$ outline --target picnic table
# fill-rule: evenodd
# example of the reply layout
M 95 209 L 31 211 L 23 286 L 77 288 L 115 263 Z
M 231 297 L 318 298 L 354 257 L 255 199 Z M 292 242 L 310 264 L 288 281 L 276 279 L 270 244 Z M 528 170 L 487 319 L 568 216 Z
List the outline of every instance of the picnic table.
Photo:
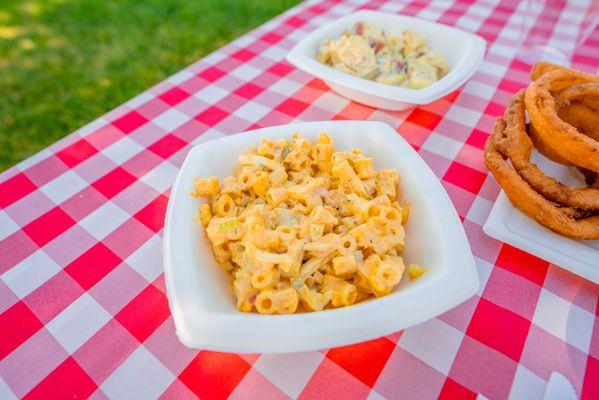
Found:
M 599 331 L 598 286 L 538 258 L 488 237 L 481 230 L 500 188 L 483 164 L 483 144 L 508 98 L 529 82 L 528 67 L 515 58 L 525 2 L 448 0 L 392 2 L 318 0 L 303 3 L 186 68 L 0 175 L 0 398 L 44 398 L 51 393 L 58 397 L 127 398 L 338 398 L 342 399 L 441 398 L 540 398 L 552 370 L 564 374 L 583 398 L 599 398 Z M 188 150 L 198 143 L 256 128 L 289 123 L 333 119 L 366 119 L 388 122 L 419 152 L 441 181 L 458 211 L 475 257 L 481 285 L 476 295 L 461 305 L 421 325 L 368 342 L 340 348 L 286 355 L 238 355 L 188 349 L 178 342 L 167 302 L 162 263 L 162 230 L 169 189 Z M 283 57 L 302 36 L 328 22 L 362 7 L 434 20 L 479 34 L 488 41 L 488 52 L 478 72 L 459 90 L 434 103 L 403 112 L 382 111 L 351 102 L 332 92 L 323 82 L 290 66 Z M 554 7 L 538 10 L 534 29 L 544 29 L 556 40 L 568 41 L 577 33 L 568 28 L 568 14 Z M 595 32 L 572 56 L 573 67 L 597 74 L 599 67 L 599 32 Z

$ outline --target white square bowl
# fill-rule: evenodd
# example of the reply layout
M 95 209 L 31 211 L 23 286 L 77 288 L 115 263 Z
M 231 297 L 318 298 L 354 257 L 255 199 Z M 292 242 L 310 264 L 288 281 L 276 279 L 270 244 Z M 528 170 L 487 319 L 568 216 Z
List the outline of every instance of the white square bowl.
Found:
M 349 99 L 372 107 L 397 111 L 405 110 L 415 106 L 431 103 L 454 91 L 468 80 L 478 68 L 485 53 L 486 41 L 478 35 L 445 25 L 413 17 L 367 10 L 362 10 L 338 19 L 310 33 L 296 44 L 287 55 L 287 60 L 298 68 L 321 79 L 336 92 Z M 449 72 L 437 82 L 423 89 L 409 89 L 379 83 L 350 75 L 339 71 L 316 60 L 319 47 L 326 40 L 339 38 L 345 31 L 350 30 L 356 22 L 368 22 L 381 28 L 387 33 L 398 36 L 403 30 L 411 28 L 425 34 L 431 47 L 440 51 L 449 64 Z
M 364 121 L 329 121 L 292 124 L 256 130 L 200 144 L 192 149 L 185 160 L 172 189 L 167 211 L 164 233 L 164 262 L 168 299 L 179 339 L 188 347 L 240 353 L 284 353 L 311 350 L 344 345 L 376 338 L 408 327 L 436 316 L 464 301 L 474 294 L 478 287 L 478 278 L 472 254 L 460 220 L 447 194 L 433 172 L 405 140 L 392 128 L 384 123 Z M 330 135 L 338 150 L 361 149 L 375 160 L 375 168 L 394 168 L 399 171 L 402 197 L 413 205 L 406 228 L 405 262 L 427 266 L 430 270 L 415 282 L 405 278 L 390 295 L 343 308 L 290 315 L 262 315 L 237 311 L 231 287 L 231 276 L 217 265 L 200 225 L 192 218 L 198 214 L 199 200 L 190 196 L 194 176 L 216 176 L 223 178 L 230 175 L 239 155 L 265 138 L 272 139 L 289 137 L 296 132 L 314 141 L 323 130 Z

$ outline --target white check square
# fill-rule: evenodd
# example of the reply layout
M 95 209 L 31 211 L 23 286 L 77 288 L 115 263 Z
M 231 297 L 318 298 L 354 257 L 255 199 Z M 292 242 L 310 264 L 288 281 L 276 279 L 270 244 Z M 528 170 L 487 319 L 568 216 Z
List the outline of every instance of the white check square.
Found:
M 115 399 L 157 399 L 175 379 L 174 375 L 142 345 L 128 357 L 101 386 L 102 391 L 110 398 Z
M 316 370 L 322 361 L 324 357 L 320 352 L 314 351 L 292 354 L 264 354 L 254 363 L 254 368 L 257 370 L 286 394 L 292 398 L 297 398 Z
M 483 61 L 480 66 L 479 70 L 484 71 L 488 74 L 492 75 L 499 78 L 503 78 L 505 75 L 507 71 L 508 67 L 504 65 L 499 64 L 488 61 Z
M 215 85 L 210 85 L 192 95 L 196 98 L 206 103 L 210 104 L 214 104 L 229 94 L 229 92 Z
M 192 118 L 174 108 L 170 108 L 170 109 L 153 119 L 152 122 L 156 125 L 169 132 L 173 131 L 191 119 Z
M 479 82 L 475 80 L 469 80 L 464 87 L 463 92 L 476 96 L 482 99 L 488 99 L 492 97 L 496 90 L 496 88 L 492 86 Z M 483 100 L 486 102 L 489 100 Z
M 367 398 L 367 400 L 386 400 L 386 398 L 385 397 L 381 395 L 373 389 L 369 394 L 369 395 Z
M 102 153 L 110 159 L 117 164 L 122 164 L 140 152 L 145 148 L 128 137 L 123 137 L 102 151 Z
M 217 129 L 211 128 L 198 137 L 191 142 L 195 146 L 202 143 L 221 138 L 225 137 L 226 135 L 221 132 L 221 131 Z
M 125 103 L 128 107 L 132 108 L 136 108 L 144 104 L 153 99 L 154 99 L 155 96 L 154 96 L 148 92 L 142 92 L 142 93 L 136 96 L 130 100 Z
M 75 172 L 72 170 L 68 170 L 58 177 L 52 180 L 40 188 L 41 191 L 56 204 L 60 204 L 64 201 L 88 186 L 88 183 Z
M 447 376 L 457 353 L 463 338 L 464 334 L 439 319 L 435 318 L 424 323 L 415 326 L 404 331 L 398 343 L 398 345 L 418 358 Z
M 36 252 L 24 260 L 1 275 L 1 278 L 19 298 L 23 298 L 33 291 L 61 270 L 61 268 L 41 249 Z
M 141 181 L 147 184 L 158 192 L 163 192 L 170 187 L 173 183 L 175 179 L 178 172 L 178 169 L 169 162 L 165 161 L 160 164 L 145 175 L 141 179 Z
M 149 282 L 153 282 L 163 272 L 162 251 L 162 239 L 156 234 L 124 261 L 128 265 L 142 276 Z
M 113 203 L 114 202 L 109 201 L 103 204 L 89 215 L 79 222 L 79 225 L 83 227 L 86 231 L 90 233 L 98 240 L 102 240 L 109 234 L 112 232 L 129 218 L 129 214 Z
M 174 85 L 178 85 L 194 76 L 193 74 L 185 69 L 184 69 L 168 78 L 167 81 Z
M 464 15 L 457 21 L 456 26 L 465 30 L 469 31 L 474 32 L 478 30 L 482 22 L 478 20 L 470 17 L 466 15 Z
M 468 220 L 475 222 L 479 225 L 484 225 L 493 206 L 492 202 L 480 196 L 476 196 L 468 212 L 467 217 Z
M 111 315 L 101 306 L 97 303 L 95 299 L 87 293 L 85 293 L 72 303 L 45 326 L 64 348 L 71 354 L 75 351 L 98 331 L 103 326 L 111 319 Z
M 10 217 L 5 211 L 0 210 L 0 240 L 2 240 L 20 229 L 19 225 L 15 222 Z
M 540 399 L 542 398 L 546 388 L 547 382 L 532 372 L 521 364 L 518 365 L 512 385 L 509 398 L 512 399 L 531 399 L 535 398 Z
M 418 17 L 421 18 L 429 20 L 434 20 L 438 19 L 441 15 L 441 11 L 425 9 L 418 13 Z
M 10 400 L 16 400 L 17 398 L 7 385 L 2 377 L 0 377 L 0 397 L 1 399 Z
M 433 132 L 427 139 L 425 143 L 423 144 L 423 148 L 448 159 L 454 159 L 459 152 L 463 145 L 462 143 L 452 139 L 440 134 Z
M 474 257 L 475 261 L 479 278 L 480 285 L 478 289 L 476 295 L 481 296 L 485 288 L 491 273 L 494 267 L 492 264 L 480 258 Z
M 586 354 L 589 350 L 594 321 L 595 319 L 594 315 L 576 305 L 565 300 L 546 289 L 542 289 L 533 318 L 534 323 L 548 332 L 579 349 Z
M 450 119 L 461 124 L 472 128 L 476 126 L 480 118 L 481 114 L 480 112 L 476 111 L 454 104 L 450 108 L 446 114 L 445 117 Z
M 232 73 L 230 74 L 244 81 L 250 81 L 257 76 L 263 71 L 254 67 L 249 64 L 242 64 L 242 65 L 230 72 Z
M 497 43 L 496 43 L 491 46 L 490 45 L 489 53 L 495 54 L 504 57 L 513 57 L 517 50 L 517 48 L 513 47 L 505 46 L 501 44 Z
M 291 96 L 294 93 L 303 85 L 294 81 L 289 79 L 282 78 L 274 84 L 269 87 L 269 91 L 275 92 L 287 97 Z
M 261 53 L 261 55 L 266 57 L 272 60 L 277 61 L 281 60 L 287 54 L 287 50 L 281 48 L 277 46 L 271 46 Z
M 269 108 L 262 105 L 258 103 L 253 101 L 249 101 L 239 108 L 233 112 L 233 115 L 237 116 L 247 121 L 251 122 L 255 122 L 259 120 L 271 111 Z

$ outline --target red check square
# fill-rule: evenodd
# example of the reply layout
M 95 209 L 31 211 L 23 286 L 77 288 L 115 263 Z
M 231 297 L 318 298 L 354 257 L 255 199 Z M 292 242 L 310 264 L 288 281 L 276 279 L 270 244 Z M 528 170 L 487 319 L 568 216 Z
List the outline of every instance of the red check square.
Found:
M 304 111 L 310 104 L 297 100 L 293 98 L 288 98 L 278 105 L 275 109 L 289 116 L 296 117 Z
M 104 277 L 123 261 L 101 242 L 95 245 L 88 250 L 66 267 L 65 270 L 83 289 L 88 290 Z
M 97 385 L 93 381 L 77 363 L 72 357 L 69 357 L 52 372 L 31 391 L 23 399 L 46 399 L 54 397 L 67 398 L 73 399 L 80 398 L 87 398 L 97 389 Z
M 430 130 L 433 130 L 441 120 L 443 118 L 438 115 L 420 108 L 415 108 L 406 119 L 407 121 L 426 128 Z
M 275 64 L 268 69 L 267 72 L 280 76 L 284 76 L 291 72 L 294 68 L 292 66 L 284 62 L 280 62 L 276 64 Z
M 497 117 L 502 115 L 504 111 L 504 106 L 497 103 L 491 101 L 488 105 L 484 112 L 485 114 L 493 116 L 493 117 Z
M 178 88 L 179 87 L 175 87 L 171 89 L 158 96 L 161 100 L 170 105 L 173 106 L 177 104 L 190 96 L 190 94 Z
M 249 82 L 236 89 L 234 92 L 236 94 L 247 99 L 251 99 L 253 98 L 265 90 L 261 87 L 256 85 Z
M 299 27 L 305 24 L 306 22 L 305 20 L 297 16 L 294 16 L 285 21 L 285 24 L 290 25 L 295 27 Z
M 466 332 L 466 334 L 484 344 L 502 353 L 518 362 L 521 356 L 531 323 L 530 321 L 511 311 L 499 306 L 481 297 Z
M 164 225 L 164 221 L 168 199 L 165 195 L 160 195 L 146 206 L 134 215 L 134 217 L 146 226 L 155 232 L 160 231 Z
M 385 338 L 380 338 L 375 340 L 329 350 L 326 356 L 344 369 L 367 385 L 373 387 L 376 381 L 395 347 L 395 344 Z
M 228 113 L 215 106 L 213 106 L 198 114 L 195 119 L 209 126 L 214 126 L 228 116 Z
M 123 133 L 128 134 L 148 122 L 148 120 L 139 113 L 135 111 L 132 111 L 112 122 L 112 124 L 123 132 Z
M 197 396 L 203 399 L 224 399 L 228 397 L 241 381 L 250 369 L 250 365 L 237 354 L 227 353 L 221 353 L 209 351 L 201 351 L 191 362 L 187 368 L 180 374 L 179 380 L 192 390 Z
M 41 247 L 48 243 L 74 225 L 75 221 L 59 207 L 55 207 L 30 223 L 23 228 L 25 232 L 37 245 Z
M 0 329 L 2 340 L 0 340 L 0 360 L 4 359 L 5 357 L 29 338 L 43 326 L 41 322 L 23 302 L 19 301 L 0 315 Z
M 236 52 L 231 55 L 232 57 L 244 62 L 249 60 L 256 56 L 256 54 L 246 49 L 243 49 Z
M 20 173 L 2 182 L 0 185 L 0 209 L 6 207 L 29 194 L 37 188 L 33 182 L 22 173 Z
M 317 89 L 323 92 L 328 91 L 329 89 L 327 85 L 321 79 L 315 78 L 308 82 L 307 86 L 312 88 Z
M 582 388 L 581 399 L 595 399 L 599 398 L 599 379 L 596 377 L 599 376 L 599 360 L 589 355 L 588 358 L 585 376 Z
M 487 174 L 460 163 L 456 162 L 453 162 L 448 169 L 443 179 L 448 182 L 452 183 L 476 195 L 480 190 L 486 178 Z
M 63 163 L 72 168 L 90 157 L 99 151 L 84 139 L 82 139 L 76 142 L 57 152 L 56 155 Z
M 196 75 L 202 78 L 211 83 L 215 82 L 217 80 L 226 74 L 225 73 L 225 72 L 215 67 L 211 67 L 206 69 L 198 74 Z
M 509 245 L 504 244 L 496 261 L 496 265 L 518 275 L 527 279 L 540 286 L 543 286 L 548 269 L 549 263 L 533 255 Z
M 489 134 L 477 129 L 474 129 L 471 134 L 468 138 L 466 142 L 467 143 L 471 145 L 480 149 L 483 149 L 487 139 L 489 136 Z
M 187 143 L 179 138 L 169 133 L 168 135 L 159 140 L 147 148 L 164 159 L 168 159 L 172 155 L 187 145 Z
M 119 166 L 107 174 L 95 181 L 92 185 L 95 189 L 109 199 L 113 197 L 131 184 L 136 181 L 136 178 L 124 169 Z
M 511 93 L 515 93 L 527 86 L 524 84 L 519 82 L 515 82 L 511 80 L 504 78 L 500 83 L 498 87 L 498 89 L 504 90 Z
M 264 41 L 268 43 L 274 44 L 278 42 L 284 38 L 280 35 L 274 32 L 269 32 L 261 37 L 260 40 Z
M 439 400 L 450 400 L 459 399 L 464 400 L 471 399 L 473 400 L 477 398 L 477 394 L 448 377 L 446 380 L 441 392 L 439 395 Z
M 115 315 L 115 319 L 121 323 L 127 330 L 141 342 L 145 341 L 170 315 L 167 298 L 163 293 L 154 286 L 150 284 L 119 312 Z

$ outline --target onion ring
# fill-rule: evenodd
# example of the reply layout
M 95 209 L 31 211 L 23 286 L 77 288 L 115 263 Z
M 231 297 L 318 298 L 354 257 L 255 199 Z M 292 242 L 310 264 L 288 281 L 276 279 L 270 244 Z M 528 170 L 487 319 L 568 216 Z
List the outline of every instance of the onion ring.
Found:
M 556 103 L 562 103 L 565 101 L 578 100 L 586 106 L 596 111 L 599 111 L 599 92 L 597 92 L 596 83 L 587 83 L 585 84 L 579 84 L 568 87 L 559 92 L 556 98 Z M 542 61 L 535 64 L 531 69 L 530 75 L 532 80 L 534 81 L 547 73 L 555 70 L 570 71 L 578 71 L 565 67 Z
M 524 90 L 521 90 L 508 101 L 503 119 L 504 133 L 505 137 L 497 142 L 497 146 L 501 153 L 507 156 L 510 160 L 514 169 L 530 186 L 547 199 L 565 206 L 587 209 L 599 209 L 599 190 L 591 188 L 575 188 L 562 184 L 555 179 L 546 175 L 530 160 L 533 148 L 533 143 L 527 133 L 524 103 Z
M 599 239 L 599 215 L 595 215 L 578 219 L 574 218 L 570 208 L 557 207 L 538 193 L 512 168 L 498 149 L 497 144 L 502 137 L 505 129 L 505 121 L 499 117 L 496 122 L 494 132 L 487 141 L 485 147 L 485 164 L 495 177 L 512 203 L 521 211 L 541 224 L 557 233 L 576 239 Z
M 576 127 L 579 131 L 596 140 L 599 141 L 599 83 L 588 83 L 586 84 L 580 84 L 571 86 L 562 90 L 554 96 L 556 102 L 559 106 L 557 111 L 560 118 L 566 122 Z
M 552 148 L 548 146 L 538 134 L 534 128 L 530 123 L 528 126 L 527 132 L 535 147 L 541 154 L 550 160 L 556 163 L 561 164 L 565 166 L 573 166 L 573 164 L 559 156 Z
M 558 69 L 563 69 L 564 67 L 553 64 L 545 61 L 541 61 L 533 65 L 530 72 L 530 76 L 532 81 L 534 81 L 549 72 Z
M 526 89 L 525 96 L 525 104 L 530 116 L 531 122 L 539 136 L 547 146 L 552 148 L 557 155 L 577 165 L 599 173 L 599 142 L 579 132 L 576 128 L 560 119 L 556 110 L 556 103 L 551 93 L 579 83 L 599 83 L 599 77 L 574 70 L 564 69 L 557 69 L 546 73 L 539 78 Z
M 532 125 L 528 124 L 527 127 L 527 132 L 534 145 L 538 152 L 553 162 L 567 166 L 574 166 L 570 162 L 559 157 L 559 155 L 555 154 L 551 148 L 546 146 L 538 136 Z M 583 176 L 588 187 L 599 188 L 599 174 L 589 170 L 580 167 L 576 167 Z
M 576 128 L 581 133 L 599 142 L 599 111 L 596 111 L 584 105 L 577 102 L 573 102 L 563 107 L 557 108 L 557 114 L 560 119 Z
M 585 84 L 581 84 L 573 85 L 562 90 L 554 96 L 561 107 L 564 103 L 568 103 L 575 101 L 579 102 L 592 110 L 592 111 L 599 112 L 599 83 L 587 83 Z

